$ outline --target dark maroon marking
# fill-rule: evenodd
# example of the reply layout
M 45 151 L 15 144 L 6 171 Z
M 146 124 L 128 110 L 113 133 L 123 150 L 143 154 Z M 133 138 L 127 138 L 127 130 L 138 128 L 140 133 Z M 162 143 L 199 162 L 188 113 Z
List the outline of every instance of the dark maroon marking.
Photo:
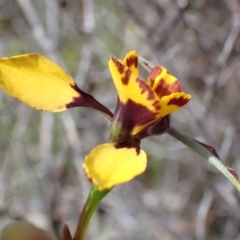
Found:
M 138 78 L 136 79 L 138 80 L 136 80 L 139 86 L 142 91 L 141 90 L 141 94 L 144 94 L 146 91 L 148 95 L 147 97 L 147 100 L 154 100 L 155 98 L 154 92 L 152 88 L 145 82 L 142 80 Z
M 162 67 L 158 66 L 157 66 L 153 68 L 149 75 L 150 82 L 150 86 L 152 87 L 156 78 L 160 75 L 162 71 Z
M 124 73 L 124 75 L 121 79 L 123 85 L 128 85 L 130 78 L 130 77 L 132 73 L 128 68 Z
M 167 105 L 176 105 L 180 107 L 181 107 L 188 103 L 190 99 L 185 98 L 181 96 L 180 98 L 174 98 L 169 101 Z
M 180 92 L 182 91 L 181 83 L 176 79 L 177 80 L 173 83 L 170 83 L 170 84 L 166 82 L 165 81 L 164 79 L 160 79 L 158 82 L 157 86 L 154 90 L 160 98 L 164 96 L 170 95 L 171 93 Z M 160 75 L 162 71 L 162 67 L 158 66 L 156 67 L 154 67 L 149 76 L 150 86 L 152 87 L 154 84 L 156 78 Z
M 171 94 L 172 93 L 180 92 L 182 91 L 181 89 L 181 85 L 179 81 L 177 79 L 174 83 L 170 84 L 167 83 L 163 80 L 165 79 L 161 79 L 158 83 L 156 88 L 154 90 L 159 97 L 162 98 L 163 96 L 167 96 Z
M 112 59 L 113 62 L 117 68 L 119 73 L 122 74 L 124 73 L 125 67 L 124 65 L 115 58 L 113 57 L 109 58 Z
M 125 144 L 117 143 L 115 146 L 116 149 L 121 148 L 135 148 L 137 156 L 141 153 L 140 152 L 141 148 L 139 147 L 134 147 L 130 145 L 126 144 L 128 143 Z M 131 161 L 131 159 L 128 160 Z
M 180 92 L 182 91 L 181 85 L 179 81 L 177 80 L 176 82 L 169 84 L 164 81 L 164 79 L 161 79 L 158 83 L 156 88 L 154 90 L 161 99 L 162 97 L 170 95 L 171 93 Z
M 137 77 L 136 81 L 138 84 L 141 90 L 141 94 L 143 94 L 148 91 L 148 88 L 146 83 L 142 80 L 138 78 Z M 152 95 L 151 98 L 153 95 L 152 93 Z
M 132 137 L 130 138 L 126 141 L 121 143 L 118 143 L 114 144 L 114 146 L 116 149 L 125 148 L 129 148 L 127 149 L 134 148 L 135 148 L 137 156 L 138 155 L 140 154 L 140 139 L 139 139 Z
M 161 107 L 159 101 L 156 100 L 152 105 L 155 109 L 156 111 L 160 111 Z
M 75 84 L 76 85 L 71 85 L 72 88 L 80 94 L 78 97 L 74 97 L 70 103 L 66 104 L 66 108 L 81 107 L 91 108 L 97 110 L 106 114 L 111 118 L 113 117 L 113 115 L 111 111 L 103 105 L 90 95 L 84 92 Z
M 138 138 L 142 140 L 144 138 L 151 136 L 157 135 L 161 135 L 165 133 L 169 130 L 170 126 L 170 115 L 166 115 L 165 117 L 161 118 L 154 122 L 150 125 L 145 128 L 139 133 L 135 136 Z
M 134 56 L 129 56 L 131 57 L 127 58 L 126 64 L 130 69 L 131 66 L 135 66 L 136 69 L 138 66 L 138 57 Z
M 238 182 L 239 180 L 238 175 L 236 173 L 232 168 L 227 167 L 228 170 L 233 176 Z
M 139 126 L 144 125 L 155 120 L 156 118 L 156 113 L 151 112 L 148 108 L 140 104 L 136 103 L 131 100 L 128 100 L 125 104 L 119 101 L 115 110 L 113 121 L 116 121 L 122 124 L 122 130 L 118 137 L 117 135 L 118 142 L 124 142 L 130 137 L 130 133 L 135 126 Z

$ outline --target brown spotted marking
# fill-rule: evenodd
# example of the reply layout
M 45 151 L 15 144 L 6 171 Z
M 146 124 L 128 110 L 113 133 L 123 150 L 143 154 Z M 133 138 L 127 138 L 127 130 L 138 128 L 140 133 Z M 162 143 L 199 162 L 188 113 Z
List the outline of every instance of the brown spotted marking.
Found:
M 119 73 L 122 74 L 124 73 L 125 66 L 115 58 L 113 57 L 109 58 L 112 59 L 113 62 L 117 68 Z
M 163 79 L 161 79 L 158 83 L 155 89 L 154 90 L 161 99 L 163 96 L 167 96 L 171 94 L 172 93 L 181 92 L 181 85 L 179 81 L 177 80 L 173 83 L 169 84 Z
M 160 98 L 161 97 L 166 96 L 176 92 L 181 92 L 182 90 L 180 82 L 176 79 L 176 81 L 172 83 L 171 84 L 167 83 L 166 79 L 162 78 L 163 79 L 158 80 L 157 86 L 154 89 L 154 90 Z M 157 66 L 153 68 L 149 76 L 149 83 L 152 88 L 154 84 L 154 81 L 155 83 L 157 76 L 158 78 L 161 73 L 163 68 L 159 66 Z M 165 77 L 167 78 L 168 75 Z M 168 74 L 168 72 L 166 73 Z
M 154 92 L 149 85 L 148 85 L 142 80 L 138 78 L 139 79 L 136 79 L 137 82 L 139 86 L 142 91 L 141 90 L 141 94 L 144 94 L 146 91 L 148 95 L 147 97 L 147 100 L 154 100 L 155 98 Z
M 130 68 L 132 66 L 134 66 L 136 69 L 138 66 L 138 60 L 137 56 L 129 56 L 131 57 L 127 58 L 126 65 Z
M 124 72 L 124 75 L 121 79 L 123 85 L 128 85 L 132 72 L 128 69 Z
M 161 107 L 159 101 L 155 100 L 157 101 L 153 101 L 155 102 L 151 105 L 155 108 L 156 111 L 160 111 Z
M 158 66 L 157 66 L 153 68 L 149 75 L 150 86 L 152 87 L 154 84 L 155 79 L 160 75 L 162 71 L 162 67 Z
M 176 105 L 180 107 L 185 106 L 183 105 L 187 104 L 190 99 L 186 98 L 185 99 L 182 95 L 180 98 L 174 98 L 169 101 L 167 105 Z

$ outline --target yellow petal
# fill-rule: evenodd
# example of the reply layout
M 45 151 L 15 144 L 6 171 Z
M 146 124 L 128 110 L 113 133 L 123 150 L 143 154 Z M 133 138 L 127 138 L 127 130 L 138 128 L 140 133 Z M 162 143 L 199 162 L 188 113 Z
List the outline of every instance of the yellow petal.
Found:
M 147 158 L 146 153 L 142 150 L 134 148 L 118 148 L 113 144 L 108 143 L 97 146 L 86 158 L 83 166 L 86 175 L 93 184 L 100 190 L 109 189 L 116 185 L 127 182 L 143 172 L 144 172 L 147 162 Z
M 178 79 L 167 72 L 167 69 L 161 66 L 157 66 L 152 69 L 152 70 L 148 78 L 148 83 L 151 88 L 155 91 L 159 98 L 161 98 L 161 116 L 163 117 L 179 109 L 185 105 L 191 99 L 190 95 L 183 92 L 182 91 L 181 84 Z
M 138 76 L 138 55 L 136 51 L 130 51 L 125 57 L 123 61 L 122 60 L 122 64 L 128 67 L 137 78 Z
M 160 98 L 164 96 L 170 95 L 172 93 L 178 92 L 182 92 L 181 84 L 178 79 L 168 73 L 166 68 L 159 66 L 155 66 L 157 67 L 154 67 L 149 75 L 148 79 L 148 83 L 150 86 L 157 94 Z
M 176 92 L 178 93 L 173 93 L 167 96 L 162 97 L 161 100 L 161 113 L 162 117 L 163 117 L 177 110 L 178 110 L 189 102 L 191 98 L 191 95 L 187 94 L 183 92 Z
M 13 57 L 0 59 L 0 88 L 13 97 L 38 110 L 57 112 L 63 111 L 68 108 L 79 106 L 82 106 L 96 109 L 105 113 L 111 117 L 112 113 L 98 102 L 91 96 L 80 90 L 72 78 L 58 65 L 49 59 L 39 54 L 25 54 Z
M 124 66 L 121 62 L 113 57 L 109 59 L 109 66 L 115 86 L 117 90 L 120 102 L 118 106 L 118 111 L 119 112 L 115 113 L 115 118 L 121 119 L 126 122 L 122 123 L 123 127 L 126 125 L 131 134 L 135 134 L 142 130 L 146 126 L 155 121 L 160 115 L 160 99 L 147 83 L 136 77 L 131 71 L 128 67 Z
M 80 97 L 80 93 L 75 89 L 75 83 L 71 77 L 59 66 L 46 57 L 36 54 L 25 54 L 18 56 L 0 59 L 0 86 L 5 92 L 30 106 L 39 110 L 58 112 L 66 109 L 66 105 L 72 102 L 74 98 Z

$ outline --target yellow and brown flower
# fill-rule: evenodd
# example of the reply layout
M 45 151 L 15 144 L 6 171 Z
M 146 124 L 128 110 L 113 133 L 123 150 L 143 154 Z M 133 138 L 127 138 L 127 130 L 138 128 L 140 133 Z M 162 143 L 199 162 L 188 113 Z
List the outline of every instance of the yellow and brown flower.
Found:
M 53 112 L 58 112 L 75 107 L 86 107 L 94 109 L 101 112 L 109 118 L 112 122 L 110 133 L 110 138 L 113 143 L 106 143 L 98 146 L 86 157 L 83 167 L 87 177 L 100 189 L 109 189 L 114 186 L 128 181 L 140 174 L 145 170 L 147 162 L 147 157 L 145 152 L 140 149 L 140 140 L 145 137 L 163 133 L 169 126 L 169 114 L 179 109 L 187 103 L 190 99 L 190 95 L 182 92 L 181 85 L 177 79 L 168 73 L 164 67 L 157 66 L 152 69 L 147 82 L 140 79 L 138 75 L 138 54 L 134 51 L 130 51 L 122 61 L 113 57 L 109 58 L 109 68 L 116 88 L 118 93 L 118 100 L 114 115 L 112 114 L 110 110 L 101 104 L 90 95 L 82 91 L 68 74 L 59 66 L 48 58 L 38 54 L 26 54 L 13 57 L 0 59 L 0 86 L 5 92 L 26 104 L 38 110 Z
M 126 56 L 122 62 L 114 57 L 109 58 L 109 68 L 116 88 L 118 93 L 118 102 L 114 114 L 110 132 L 110 138 L 113 143 L 109 143 L 100 145 L 91 152 L 86 158 L 83 167 L 88 178 L 100 189 L 107 189 L 111 188 L 115 185 L 126 182 L 140 174 L 145 170 L 147 163 L 147 157 L 144 151 L 140 149 L 140 139 L 152 135 L 163 133 L 169 126 L 169 114 L 181 108 L 190 100 L 191 96 L 182 91 L 180 82 L 176 78 L 169 74 L 165 68 L 158 66 L 153 68 L 146 83 L 138 77 L 138 56 L 135 51 L 131 51 Z

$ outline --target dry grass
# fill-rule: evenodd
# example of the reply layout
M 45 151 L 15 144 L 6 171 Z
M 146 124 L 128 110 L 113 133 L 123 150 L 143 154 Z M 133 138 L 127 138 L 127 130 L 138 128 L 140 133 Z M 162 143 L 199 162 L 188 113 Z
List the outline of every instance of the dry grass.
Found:
M 92 94 L 101 102 L 113 110 L 116 102 L 116 94 L 107 66 L 107 60 L 110 54 L 122 58 L 128 50 L 136 49 L 140 55 L 153 62 L 167 67 L 169 71 L 180 79 L 185 91 L 191 93 L 193 99 L 187 107 L 172 116 L 172 125 L 189 134 L 214 146 L 225 163 L 240 173 L 239 154 L 240 115 L 239 111 L 240 95 L 240 41 L 239 37 L 240 23 L 240 0 L 199 1 L 189 0 L 168 1 L 164 0 L 112 1 L 34 0 L 0 0 L 0 57 L 30 52 L 42 53 L 62 65 L 75 79 L 82 89 Z M 109 122 L 99 114 L 85 109 L 73 109 L 64 113 L 55 114 L 36 112 L 0 91 L 0 228 L 13 219 L 25 219 L 49 231 L 60 234 L 63 222 L 67 222 L 73 232 L 82 205 L 86 198 L 90 185 L 82 173 L 81 165 L 85 155 L 98 144 L 108 140 Z M 102 240 L 131 240 L 162 239 L 167 240 L 240 239 L 240 221 L 239 194 L 226 179 L 203 159 L 170 137 L 166 135 L 147 139 L 142 143 L 149 156 L 148 170 L 136 180 L 115 188 L 105 199 L 91 222 L 87 239 Z

